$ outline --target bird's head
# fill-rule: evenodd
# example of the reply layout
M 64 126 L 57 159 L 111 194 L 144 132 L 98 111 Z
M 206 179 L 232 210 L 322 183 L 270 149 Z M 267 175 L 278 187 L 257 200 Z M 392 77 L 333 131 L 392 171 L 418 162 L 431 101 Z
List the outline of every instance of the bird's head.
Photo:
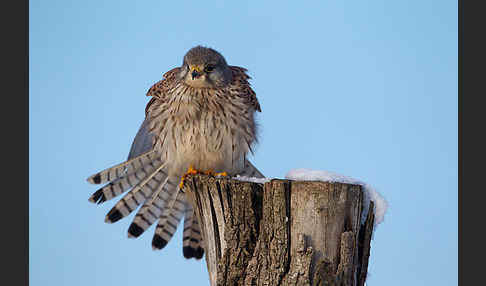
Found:
M 187 85 L 197 88 L 213 88 L 225 86 L 231 82 L 232 78 L 232 73 L 223 56 L 218 52 L 210 48 L 200 46 L 196 46 L 188 51 L 184 57 L 183 64 L 181 68 L 181 76 Z

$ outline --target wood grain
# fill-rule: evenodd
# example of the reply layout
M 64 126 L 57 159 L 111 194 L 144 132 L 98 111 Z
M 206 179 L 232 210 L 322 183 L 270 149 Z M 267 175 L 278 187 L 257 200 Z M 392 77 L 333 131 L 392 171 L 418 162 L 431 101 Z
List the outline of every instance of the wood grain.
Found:
M 310 181 L 294 181 L 275 179 L 263 184 L 247 182 L 201 175 L 187 177 L 184 190 L 194 206 L 201 226 L 209 275 L 210 285 L 276 285 L 364 285 L 366 278 L 374 216 L 372 202 L 365 225 L 360 225 L 363 201 L 363 191 L 359 185 Z

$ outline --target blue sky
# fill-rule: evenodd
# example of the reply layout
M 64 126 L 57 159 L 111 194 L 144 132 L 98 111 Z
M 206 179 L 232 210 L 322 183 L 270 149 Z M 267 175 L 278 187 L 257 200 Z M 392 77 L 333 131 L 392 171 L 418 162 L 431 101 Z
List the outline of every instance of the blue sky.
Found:
M 144 115 L 147 89 L 168 70 L 181 64 L 184 53 L 197 44 L 213 47 L 224 55 L 229 64 L 247 67 L 263 111 L 257 118 L 261 126 L 260 143 L 252 160 L 266 176 L 282 178 L 291 168 L 311 168 L 336 172 L 368 182 L 387 199 L 389 206 L 384 222 L 378 226 L 372 244 L 367 285 L 457 285 L 457 183 L 457 107 L 457 1 L 451 1 L 273 1 L 169 1 L 48 1 L 30 0 L 29 121 L 30 125 L 29 208 L 29 277 L 31 285 L 208 285 L 205 261 L 185 260 L 182 256 L 182 237 L 179 230 L 164 251 L 151 251 L 152 229 L 136 240 L 128 239 L 126 233 L 132 217 L 113 224 L 104 224 L 104 216 L 115 202 L 98 206 L 88 203 L 88 197 L 97 189 L 84 180 L 91 174 L 124 160 Z

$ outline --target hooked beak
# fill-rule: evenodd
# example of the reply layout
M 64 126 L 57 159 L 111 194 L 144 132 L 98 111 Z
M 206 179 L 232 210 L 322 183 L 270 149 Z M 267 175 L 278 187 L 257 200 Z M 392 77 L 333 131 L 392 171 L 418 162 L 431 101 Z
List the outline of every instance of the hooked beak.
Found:
M 191 74 L 193 80 L 201 75 L 200 73 L 195 70 L 193 70 Z
M 191 73 L 191 75 L 193 80 L 198 77 L 203 73 L 201 73 L 201 69 L 200 67 L 195 65 L 196 66 L 192 66 L 190 67 Z

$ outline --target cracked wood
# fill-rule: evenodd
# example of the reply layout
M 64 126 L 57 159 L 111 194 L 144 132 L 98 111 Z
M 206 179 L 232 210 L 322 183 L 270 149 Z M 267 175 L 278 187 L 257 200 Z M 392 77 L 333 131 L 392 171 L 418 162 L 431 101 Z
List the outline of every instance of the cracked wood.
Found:
M 202 230 L 206 259 L 211 286 L 221 285 L 273 285 L 363 285 L 366 279 L 374 217 L 373 212 L 373 203 L 370 204 L 370 210 L 365 224 L 360 226 L 363 196 L 360 185 L 322 182 L 294 181 L 275 179 L 264 184 L 253 183 L 201 175 L 188 176 L 184 189 L 195 208 Z

